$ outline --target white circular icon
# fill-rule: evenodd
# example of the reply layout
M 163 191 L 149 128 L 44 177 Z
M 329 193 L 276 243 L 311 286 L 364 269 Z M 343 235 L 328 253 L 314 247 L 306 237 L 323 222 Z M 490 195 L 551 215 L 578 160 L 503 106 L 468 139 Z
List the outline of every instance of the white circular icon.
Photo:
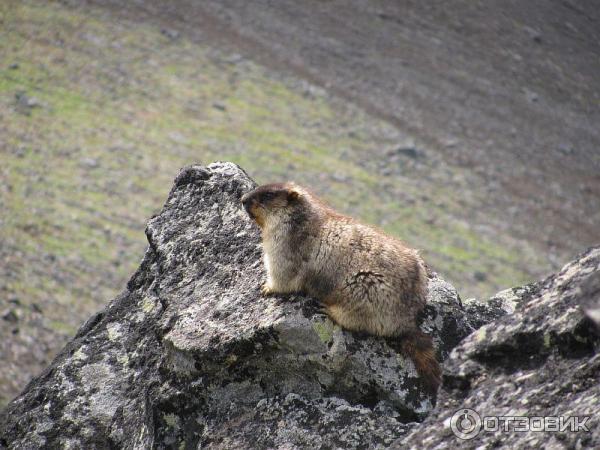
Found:
M 452 432 L 459 438 L 465 440 L 472 439 L 480 432 L 482 423 L 481 418 L 477 412 L 471 409 L 462 409 L 455 412 L 451 418 L 450 425 Z

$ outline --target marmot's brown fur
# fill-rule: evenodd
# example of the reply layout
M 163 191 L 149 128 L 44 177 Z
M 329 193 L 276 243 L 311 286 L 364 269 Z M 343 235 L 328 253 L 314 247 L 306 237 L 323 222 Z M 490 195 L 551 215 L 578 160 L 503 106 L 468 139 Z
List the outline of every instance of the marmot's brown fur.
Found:
M 400 350 L 411 359 L 429 391 L 435 392 L 439 384 L 441 372 L 430 337 L 418 329 L 415 316 L 425 307 L 427 288 L 427 272 L 425 264 L 417 252 L 396 239 L 333 210 L 311 192 L 293 183 L 262 185 L 242 197 L 243 206 L 261 229 L 267 280 L 262 289 L 263 294 L 303 292 L 319 300 L 332 320 L 345 329 L 381 336 L 401 338 Z

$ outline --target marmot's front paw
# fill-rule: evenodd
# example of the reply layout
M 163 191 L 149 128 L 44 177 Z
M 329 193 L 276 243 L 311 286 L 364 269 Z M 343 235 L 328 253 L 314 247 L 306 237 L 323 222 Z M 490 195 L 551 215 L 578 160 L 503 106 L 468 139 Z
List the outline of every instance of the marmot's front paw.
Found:
M 323 305 L 319 305 L 318 310 L 317 308 L 317 313 L 322 314 L 328 316 L 329 316 L 329 311 L 327 307 Z
M 264 296 L 268 296 L 274 293 L 271 287 L 268 283 L 266 283 L 262 285 L 261 290 L 261 294 Z

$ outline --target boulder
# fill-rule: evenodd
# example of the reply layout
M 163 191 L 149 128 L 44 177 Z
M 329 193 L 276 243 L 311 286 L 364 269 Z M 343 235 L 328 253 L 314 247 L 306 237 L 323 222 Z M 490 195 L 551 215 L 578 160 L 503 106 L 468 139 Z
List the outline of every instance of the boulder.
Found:
M 319 311 L 315 301 L 300 295 L 262 298 L 258 290 L 264 279 L 259 232 L 240 206 L 240 197 L 256 185 L 240 168 L 230 163 L 215 163 L 206 167 L 190 166 L 180 171 L 161 213 L 149 221 L 146 232 L 149 245 L 140 266 L 122 293 L 85 324 L 54 360 L 0 415 L 0 445 L 12 448 L 257 448 L 332 447 L 359 448 L 388 446 L 432 410 L 435 400 L 422 390 L 412 362 L 401 356 L 383 339 L 344 332 Z M 455 345 L 481 325 L 514 310 L 516 304 L 508 295 L 487 304 L 469 300 L 464 307 L 454 287 L 432 274 L 428 306 L 422 318 L 421 329 L 433 335 L 440 359 L 445 359 Z
M 436 410 L 421 424 L 413 428 L 410 434 L 396 442 L 396 446 L 410 448 L 482 448 L 600 448 L 600 431 L 598 411 L 600 404 L 600 332 L 593 313 L 600 299 L 600 246 L 587 251 L 556 274 L 537 284 L 512 292 L 517 304 L 516 311 L 482 327 L 456 347 L 444 364 L 444 379 Z M 531 420 L 523 418 L 542 418 L 544 432 L 540 432 L 540 419 Z M 451 428 L 459 430 L 456 435 Z

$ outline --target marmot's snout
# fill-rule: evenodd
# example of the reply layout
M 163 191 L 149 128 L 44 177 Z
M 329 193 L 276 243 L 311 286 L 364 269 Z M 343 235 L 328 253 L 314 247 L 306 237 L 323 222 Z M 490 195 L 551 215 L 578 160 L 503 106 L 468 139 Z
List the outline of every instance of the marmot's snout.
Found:
M 259 191 L 256 189 L 243 195 L 241 199 L 241 203 L 249 217 L 254 221 L 261 227 L 264 225 L 264 202 Z
M 251 192 L 244 194 L 241 198 L 241 202 L 244 208 L 248 214 L 252 217 L 251 208 L 254 202 L 254 200 L 252 196 L 252 192 Z

